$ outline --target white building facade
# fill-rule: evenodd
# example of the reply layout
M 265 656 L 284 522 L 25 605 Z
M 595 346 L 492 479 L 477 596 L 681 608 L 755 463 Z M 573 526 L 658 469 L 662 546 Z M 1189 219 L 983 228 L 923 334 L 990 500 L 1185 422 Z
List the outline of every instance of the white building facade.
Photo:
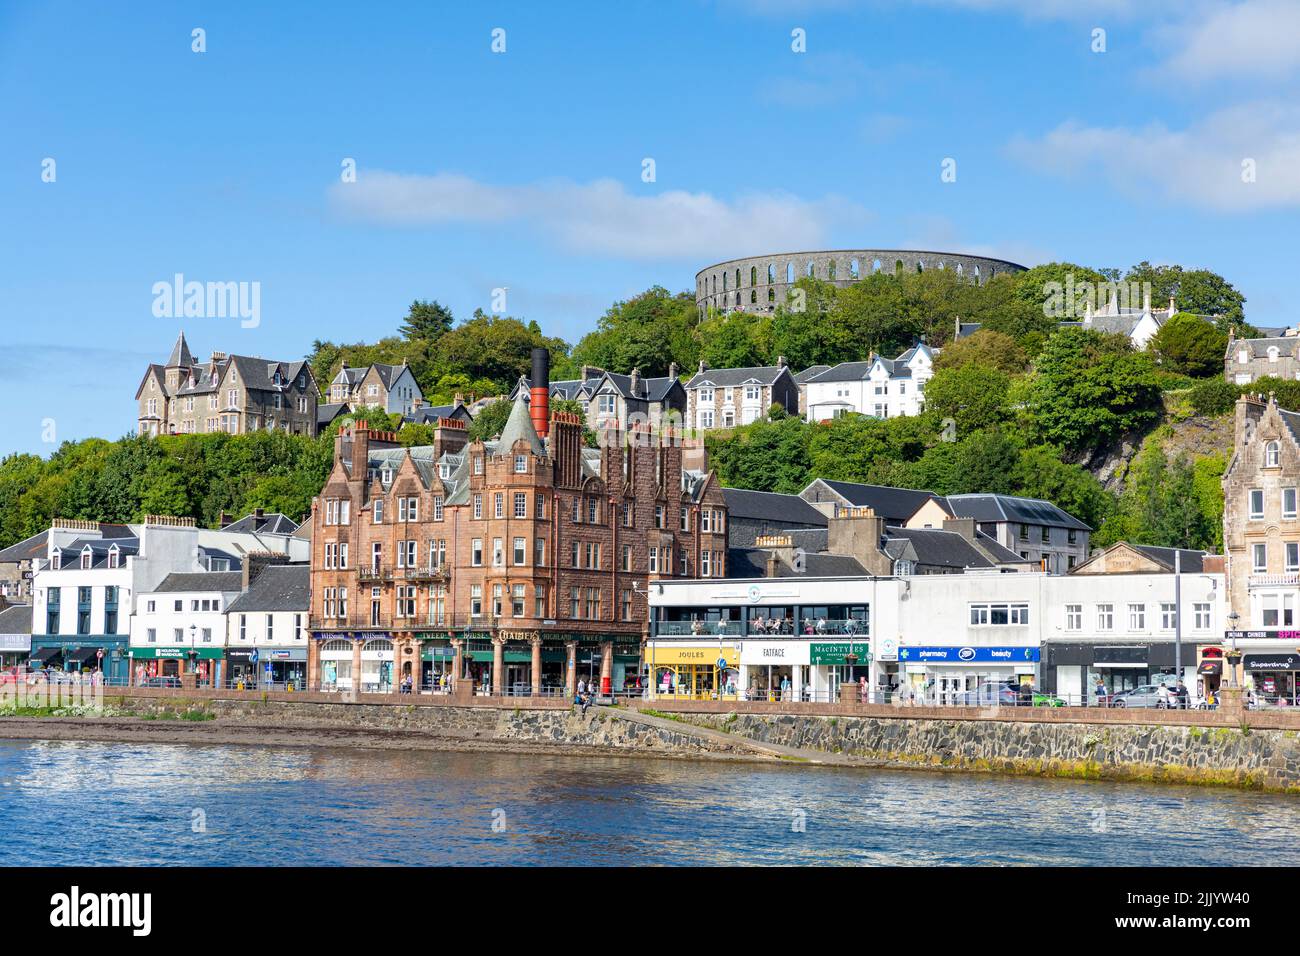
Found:
M 830 420 L 848 413 L 854 413 L 884 418 L 919 414 L 924 406 L 924 386 L 933 376 L 933 353 L 923 342 L 892 360 L 874 356 L 870 361 L 842 363 L 813 376 L 805 382 L 807 419 L 813 422 Z

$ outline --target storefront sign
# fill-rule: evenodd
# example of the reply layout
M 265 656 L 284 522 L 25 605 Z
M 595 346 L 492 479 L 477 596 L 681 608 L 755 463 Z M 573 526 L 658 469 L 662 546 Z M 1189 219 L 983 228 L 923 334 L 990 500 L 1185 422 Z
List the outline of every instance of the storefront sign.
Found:
M 1300 630 L 1288 629 L 1262 629 L 1258 630 L 1230 630 L 1225 632 L 1225 639 L 1230 640 L 1276 639 L 1285 640 L 1300 640 Z
M 1300 654 L 1248 654 L 1243 656 L 1243 668 L 1248 671 L 1272 671 L 1281 672 L 1300 671 Z
M 30 651 L 31 645 L 31 638 L 29 634 L 0 634 L 0 651 Z
M 739 663 L 740 655 L 736 648 L 725 646 L 720 648 L 716 645 L 690 646 L 671 644 L 652 644 L 647 649 L 646 660 L 656 665 L 693 664 L 713 666 L 719 658 L 725 660 L 728 666 L 735 666 Z
M 745 641 L 741 646 L 740 663 L 751 666 L 772 665 L 802 665 L 810 663 L 810 646 L 808 642 L 800 640 L 788 640 L 786 641 Z M 718 657 L 717 648 L 712 648 L 715 663 Z
M 138 660 L 159 659 L 187 659 L 193 654 L 199 659 L 222 659 L 225 655 L 225 650 L 221 648 L 195 648 L 163 647 L 151 648 L 132 647 L 129 652 L 130 656 Z
M 871 660 L 870 643 L 866 640 L 850 642 L 845 641 L 833 642 L 814 642 L 809 645 L 810 663 L 814 665 L 847 665 L 846 655 L 852 653 L 856 655 L 858 664 L 868 664 Z
M 1024 662 L 1037 662 L 1039 658 L 1039 647 L 1007 647 L 964 646 L 960 647 L 903 647 L 898 650 L 899 660 L 915 663 L 993 663 L 1012 664 Z
M 894 638 L 880 638 L 876 644 L 876 660 L 894 662 L 898 661 L 899 657 L 898 641 Z

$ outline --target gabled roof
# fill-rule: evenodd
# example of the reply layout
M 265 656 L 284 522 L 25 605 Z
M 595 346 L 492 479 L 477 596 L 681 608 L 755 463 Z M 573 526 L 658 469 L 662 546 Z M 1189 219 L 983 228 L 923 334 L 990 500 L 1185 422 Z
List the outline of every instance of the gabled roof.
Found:
M 1230 340 L 1227 354 L 1233 358 L 1240 349 L 1246 348 L 1252 358 L 1267 358 L 1270 348 L 1277 348 L 1280 357 L 1295 357 L 1297 345 L 1300 345 L 1300 337 L 1294 336 L 1275 337 L 1248 339 L 1236 339 Z
M 771 522 L 810 525 L 825 527 L 828 522 L 827 516 L 797 495 L 792 495 L 732 488 L 724 488 L 723 492 L 730 519 L 747 519 Z
M 819 482 L 849 505 L 856 507 L 870 507 L 888 523 L 901 523 L 907 521 L 927 500 L 939 498 L 929 491 L 882 486 L 822 479 L 816 479 L 799 494 L 807 501 L 808 490 Z
M 673 377 L 643 378 L 638 376 L 638 388 L 633 392 L 631 376 L 608 372 L 596 383 L 595 392 L 602 390 L 606 381 L 610 384 L 626 399 L 646 401 L 661 401 L 679 381 Z
M 227 611 L 231 613 L 284 611 L 307 611 L 310 607 L 310 565 L 304 564 L 268 565 L 253 580 L 248 590 L 242 593 L 228 605 Z
M 845 555 L 804 552 L 804 572 L 796 572 L 783 562 L 778 562 L 776 570 L 777 578 L 802 577 L 816 578 L 823 577 L 863 577 L 868 575 L 867 570 L 855 557 Z M 728 548 L 728 578 L 766 578 L 769 550 L 761 548 Z
M 401 377 L 402 373 L 408 370 L 408 366 L 404 364 L 397 365 L 378 363 L 374 363 L 369 367 L 375 370 L 385 388 L 390 389 L 397 379 Z
M 242 586 L 242 574 L 238 571 L 226 571 L 222 572 L 174 572 L 166 576 L 155 589 L 153 593 L 228 592 L 239 592 Z
M 1010 521 L 1019 523 L 1091 531 L 1090 527 L 1052 503 L 1044 500 L 997 494 L 972 494 L 951 495 L 938 499 L 948 512 L 956 517 L 972 518 L 981 522 L 1001 522 Z
M 806 381 L 812 383 L 855 381 L 865 379 L 876 363 L 872 361 L 847 362 L 828 368 Z
M 772 385 L 784 374 L 790 374 L 787 366 L 771 366 L 767 367 L 733 368 L 727 369 L 707 369 L 702 372 L 698 372 L 688 381 L 686 388 L 690 389 L 710 385 L 717 387 L 731 387 L 749 384 Z
M 406 420 L 416 423 L 428 423 L 436 425 L 441 418 L 454 418 L 468 422 L 472 421 L 472 415 L 466 405 L 462 402 L 452 404 L 432 406 L 423 406 L 413 409 L 410 415 L 406 416 Z
M 317 422 L 318 428 L 322 429 L 326 427 L 342 414 L 346 412 L 348 408 L 347 403 L 339 402 L 341 403 L 326 403 L 317 405 Z

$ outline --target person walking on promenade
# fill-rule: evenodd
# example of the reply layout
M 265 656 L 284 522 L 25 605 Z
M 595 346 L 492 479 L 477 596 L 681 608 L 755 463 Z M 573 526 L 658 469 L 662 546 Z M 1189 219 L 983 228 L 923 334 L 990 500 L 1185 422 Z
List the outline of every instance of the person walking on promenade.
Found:
M 1096 705 L 1100 707 L 1107 707 L 1107 691 L 1104 682 L 1098 676 L 1095 687 Z

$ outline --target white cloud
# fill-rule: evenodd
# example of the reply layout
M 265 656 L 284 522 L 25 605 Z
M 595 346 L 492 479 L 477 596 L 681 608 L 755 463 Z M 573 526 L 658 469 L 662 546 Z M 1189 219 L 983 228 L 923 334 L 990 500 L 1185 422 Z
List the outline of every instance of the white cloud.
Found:
M 1199 123 L 1178 131 L 1157 123 L 1144 127 L 1090 127 L 1070 120 L 1039 139 L 1018 138 L 1009 145 L 1011 154 L 1029 167 L 1070 178 L 1099 170 L 1114 186 L 1136 196 L 1156 195 L 1161 199 L 1220 211 L 1235 212 L 1300 205 L 1300 105 L 1270 101 L 1233 107 L 1211 114 Z M 1243 160 L 1255 161 L 1255 182 L 1243 182 Z
M 691 258 L 740 255 L 775 248 L 819 248 L 839 228 L 856 228 L 871 220 L 870 213 L 858 204 L 832 194 L 812 201 L 784 193 L 754 193 L 727 200 L 706 193 L 671 190 L 636 196 L 617 181 L 605 179 L 583 184 L 560 180 L 526 185 L 492 185 L 458 174 L 411 175 L 378 170 L 361 170 L 355 183 L 335 183 L 330 190 L 330 202 L 341 215 L 363 221 L 409 227 L 451 225 L 524 226 L 572 251 L 632 259 Z
M 1205 16 L 1192 18 L 1168 33 L 1181 47 L 1164 63 L 1163 70 L 1181 80 L 1200 82 L 1235 76 L 1281 78 L 1294 72 L 1300 65 L 1300 4 L 1293 0 L 1248 0 L 1208 12 Z

